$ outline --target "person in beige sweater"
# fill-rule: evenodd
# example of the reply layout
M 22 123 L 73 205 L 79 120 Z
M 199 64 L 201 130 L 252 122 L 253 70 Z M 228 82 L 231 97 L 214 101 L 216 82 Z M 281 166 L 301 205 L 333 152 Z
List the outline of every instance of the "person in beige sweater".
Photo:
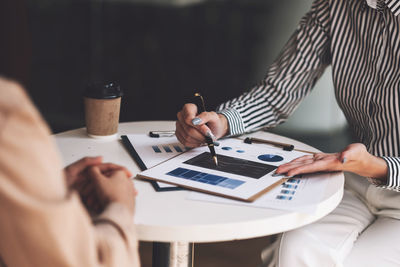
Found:
M 109 163 L 103 163 L 101 157 L 85 158 L 62 169 L 61 161 L 47 126 L 23 89 L 16 83 L 0 78 L 0 266 L 38 266 L 42 267 L 51 266 L 128 266 L 133 267 L 140 266 L 138 252 L 138 247 L 133 220 L 136 191 L 130 178 L 131 174 L 124 167 Z

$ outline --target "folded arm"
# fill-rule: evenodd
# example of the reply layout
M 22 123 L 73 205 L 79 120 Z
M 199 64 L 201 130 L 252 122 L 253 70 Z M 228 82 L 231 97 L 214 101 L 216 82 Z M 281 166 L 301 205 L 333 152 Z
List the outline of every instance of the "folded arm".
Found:
M 76 191 L 68 190 L 57 152 L 49 131 L 37 111 L 21 88 L 17 85 L 0 79 L 0 202 L 0 234 L 1 238 L 0 247 L 0 257 L 5 264 L 12 266 L 139 266 L 136 237 L 132 214 L 126 206 L 115 202 L 110 202 L 101 214 L 93 220 L 85 209 Z

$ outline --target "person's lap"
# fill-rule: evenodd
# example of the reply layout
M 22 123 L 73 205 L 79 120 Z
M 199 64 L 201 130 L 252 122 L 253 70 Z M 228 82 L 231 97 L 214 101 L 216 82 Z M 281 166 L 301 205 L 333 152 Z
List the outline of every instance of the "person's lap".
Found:
M 370 194 L 369 185 L 365 178 L 347 175 L 346 187 L 343 198 L 338 207 L 327 216 L 312 224 L 282 234 L 277 241 L 275 252 L 270 250 L 271 255 L 263 255 L 272 261 L 266 266 L 278 266 L 282 267 L 291 266 L 344 266 L 348 267 L 363 266 L 400 266 L 400 230 L 400 220 L 380 215 L 390 213 L 400 214 L 400 193 L 383 190 L 372 190 L 374 194 Z M 374 209 L 369 202 L 375 204 L 384 203 L 386 191 L 389 192 L 389 200 L 392 204 L 388 206 L 389 212 L 382 209 Z M 399 203 L 397 208 L 393 203 Z M 372 195 L 374 199 L 367 199 Z
M 400 266 L 400 220 L 386 217 L 380 217 L 370 225 L 359 237 L 355 243 L 353 248 L 350 253 L 346 258 L 344 262 L 344 267 L 371 267 L 382 266 L 389 267 Z

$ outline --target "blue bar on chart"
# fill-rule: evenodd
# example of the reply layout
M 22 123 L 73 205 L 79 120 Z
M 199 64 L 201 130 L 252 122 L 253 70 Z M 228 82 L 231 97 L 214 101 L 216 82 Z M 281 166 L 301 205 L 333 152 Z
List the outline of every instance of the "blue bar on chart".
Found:
M 230 189 L 234 189 L 246 182 L 242 181 L 221 176 L 210 174 L 179 167 L 167 173 L 167 175 L 203 183 L 222 187 Z
M 292 197 L 290 196 L 278 195 L 277 194 L 276 199 L 283 200 L 292 200 Z
M 287 183 L 283 184 L 282 185 L 283 188 L 297 189 L 298 186 L 297 185 L 289 184 L 285 184 Z
M 300 179 L 291 178 L 287 180 L 287 182 L 292 183 L 299 184 L 300 183 Z
M 289 194 L 294 195 L 296 191 L 289 190 L 283 189 L 281 191 L 282 194 Z
M 154 145 L 153 144 L 152 149 L 155 151 L 153 152 L 160 153 L 162 152 L 159 148 L 158 146 Z
M 168 153 L 171 153 L 172 151 L 169 146 L 163 146 L 164 150 Z
M 179 152 L 183 152 L 182 148 L 178 145 L 175 145 L 173 146 L 175 150 L 179 153 Z

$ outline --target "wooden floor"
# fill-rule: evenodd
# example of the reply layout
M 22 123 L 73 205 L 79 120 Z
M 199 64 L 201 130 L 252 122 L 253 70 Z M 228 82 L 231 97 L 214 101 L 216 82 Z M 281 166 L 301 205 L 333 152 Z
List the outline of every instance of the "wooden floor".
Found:
M 256 267 L 260 265 L 261 261 L 260 254 L 262 249 L 266 247 L 270 242 L 270 237 L 264 237 L 260 238 L 236 241 L 215 243 L 195 244 L 194 263 L 194 267 Z M 148 242 L 140 242 L 140 251 L 142 267 L 151 267 L 152 259 L 152 244 Z

